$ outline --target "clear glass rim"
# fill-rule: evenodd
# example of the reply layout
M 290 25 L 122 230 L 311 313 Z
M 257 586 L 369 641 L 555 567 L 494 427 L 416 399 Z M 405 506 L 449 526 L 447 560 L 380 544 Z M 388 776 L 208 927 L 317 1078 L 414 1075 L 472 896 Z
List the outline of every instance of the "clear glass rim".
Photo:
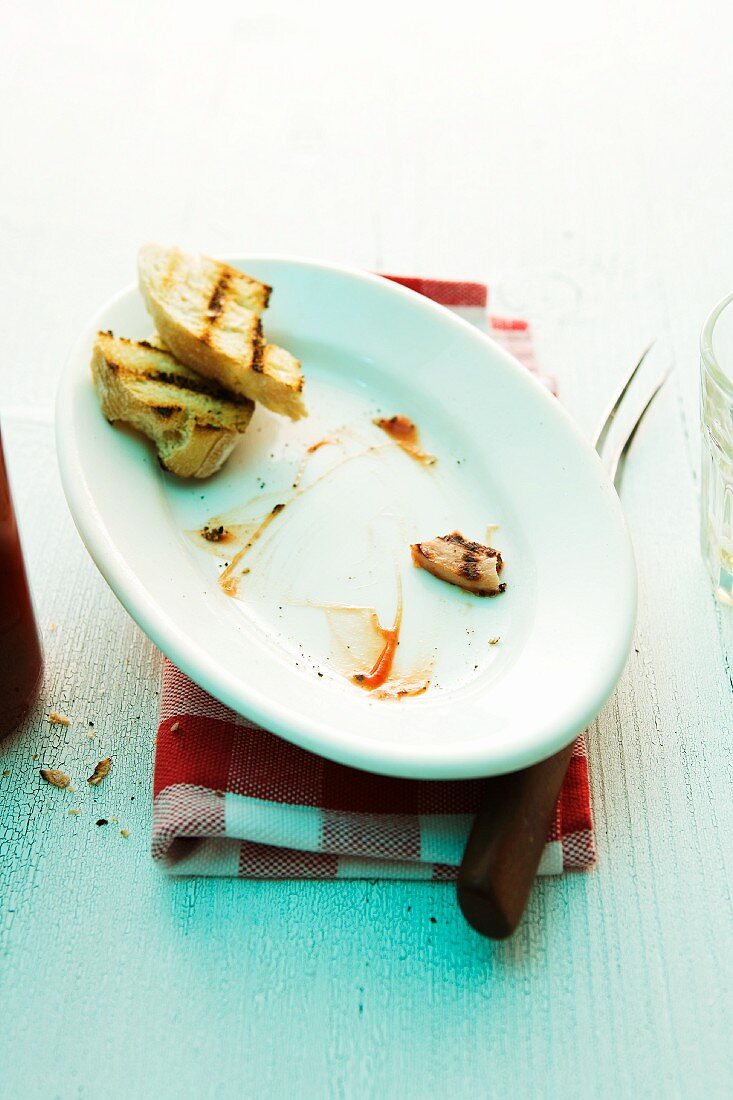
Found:
M 733 292 L 722 299 L 713 309 L 709 315 L 703 327 L 700 340 L 700 349 L 701 359 L 705 367 L 723 389 L 733 396 L 733 377 L 724 370 L 717 361 L 713 348 L 713 340 L 715 327 L 718 320 L 727 307 L 733 302 Z

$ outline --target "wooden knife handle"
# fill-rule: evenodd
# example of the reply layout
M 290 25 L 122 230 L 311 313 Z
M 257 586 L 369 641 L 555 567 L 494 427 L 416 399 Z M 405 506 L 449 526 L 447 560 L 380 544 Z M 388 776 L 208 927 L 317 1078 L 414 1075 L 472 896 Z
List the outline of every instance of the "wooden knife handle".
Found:
M 550 758 L 518 772 L 489 779 L 465 849 L 457 883 L 458 902 L 466 920 L 479 933 L 495 939 L 502 939 L 510 935 L 518 925 L 530 894 L 552 819 L 555 806 L 573 750 L 572 744 Z

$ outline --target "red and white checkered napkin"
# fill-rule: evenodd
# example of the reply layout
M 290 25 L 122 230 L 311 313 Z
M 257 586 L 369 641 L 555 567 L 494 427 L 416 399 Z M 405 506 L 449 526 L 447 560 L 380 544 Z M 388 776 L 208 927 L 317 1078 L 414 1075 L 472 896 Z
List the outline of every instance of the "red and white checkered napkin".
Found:
M 340 765 L 294 746 L 237 715 L 204 692 L 166 660 L 164 667 L 154 778 L 153 856 L 169 874 L 255 878 L 396 878 L 442 881 L 454 879 L 483 789 L 483 781 L 418 781 L 382 777 Z M 590 867 L 595 859 L 586 741 L 579 737 L 559 799 L 538 873 L 549 874 Z M 487 288 L 480 284 L 391 277 L 455 311 L 491 334 L 531 370 L 537 374 L 528 323 L 487 316 Z M 553 380 L 542 379 L 555 392 Z

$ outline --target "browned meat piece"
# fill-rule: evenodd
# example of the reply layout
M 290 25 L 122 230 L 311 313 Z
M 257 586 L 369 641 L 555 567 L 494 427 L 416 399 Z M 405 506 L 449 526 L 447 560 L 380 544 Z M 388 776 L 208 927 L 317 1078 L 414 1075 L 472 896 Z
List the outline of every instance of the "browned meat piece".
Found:
M 439 579 L 461 587 L 479 596 L 494 596 L 504 591 L 507 586 L 498 579 L 503 567 L 502 556 L 497 550 L 466 539 L 458 532 L 411 545 L 412 558 L 415 565 L 426 570 Z

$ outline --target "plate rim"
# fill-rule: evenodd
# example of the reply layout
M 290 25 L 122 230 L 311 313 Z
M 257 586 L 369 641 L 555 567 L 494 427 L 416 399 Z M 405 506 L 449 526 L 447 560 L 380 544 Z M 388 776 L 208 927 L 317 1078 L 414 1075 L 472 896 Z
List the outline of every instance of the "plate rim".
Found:
M 498 766 L 492 757 L 490 745 L 480 740 L 469 747 L 464 743 L 460 757 L 452 756 L 450 743 L 420 755 L 413 743 L 402 749 L 390 742 L 389 755 L 381 755 L 375 742 L 367 746 L 359 738 L 337 740 L 309 717 L 298 713 L 294 716 L 287 706 L 260 694 L 243 679 L 221 668 L 202 643 L 186 635 L 156 599 L 149 596 L 107 529 L 85 477 L 84 466 L 72 431 L 63 431 L 72 420 L 74 408 L 74 383 L 80 358 L 88 356 L 88 336 L 105 313 L 138 289 L 133 281 L 111 296 L 87 319 L 66 358 L 57 389 L 55 411 L 55 438 L 61 481 L 71 515 L 85 548 L 120 603 L 154 644 L 191 679 L 230 709 L 306 750 L 353 767 L 395 777 L 422 779 L 468 779 L 514 771 L 545 758 L 567 745 L 592 722 L 613 693 L 626 665 L 633 638 L 637 607 L 637 576 L 632 543 L 620 502 L 614 491 L 616 517 L 626 550 L 627 609 L 623 642 L 621 629 L 603 691 L 597 691 L 594 704 L 578 715 L 577 720 L 543 737 L 541 752 L 533 742 L 523 744 L 510 761 Z M 234 265 L 274 263 L 317 269 L 385 288 L 429 313 L 440 314 L 444 322 L 466 332 L 473 339 L 489 346 L 506 366 L 532 385 L 554 415 L 559 417 L 610 486 L 598 456 L 564 406 L 504 348 L 470 322 L 429 299 L 383 276 L 348 266 L 281 253 L 227 254 L 221 258 Z

